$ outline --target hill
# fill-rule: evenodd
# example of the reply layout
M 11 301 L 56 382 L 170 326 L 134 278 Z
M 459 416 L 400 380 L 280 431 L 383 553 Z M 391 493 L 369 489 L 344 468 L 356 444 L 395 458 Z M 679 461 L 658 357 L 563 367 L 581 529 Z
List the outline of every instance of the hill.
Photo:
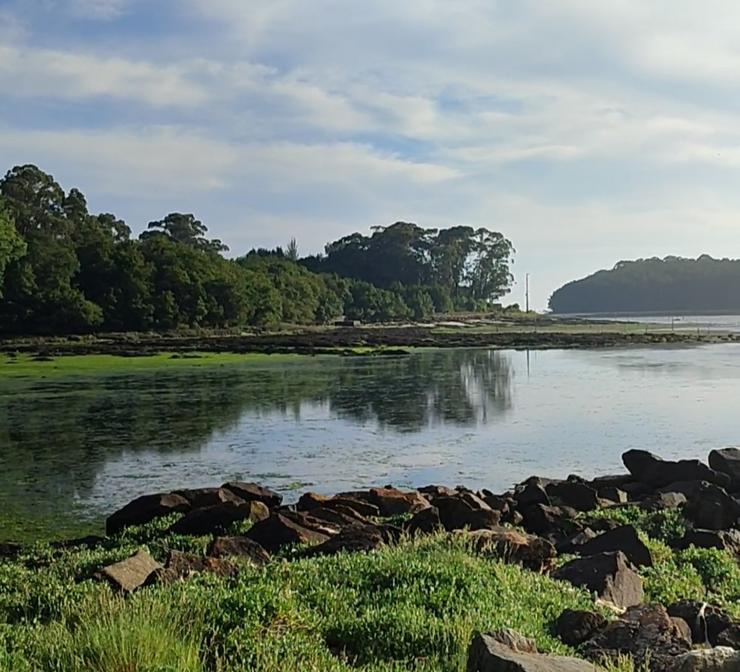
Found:
M 666 312 L 681 313 L 740 312 L 740 260 L 716 259 L 703 254 L 697 260 L 672 256 L 619 262 L 610 270 L 601 270 L 585 278 L 568 283 L 553 293 L 548 304 L 554 313 L 609 313 Z

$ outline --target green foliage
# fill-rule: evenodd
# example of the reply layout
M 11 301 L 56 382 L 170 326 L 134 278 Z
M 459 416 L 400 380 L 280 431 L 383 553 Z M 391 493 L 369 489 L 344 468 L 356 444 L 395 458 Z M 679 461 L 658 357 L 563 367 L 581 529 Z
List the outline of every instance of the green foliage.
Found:
M 659 509 L 655 511 L 646 510 L 638 506 L 626 506 L 613 508 L 600 509 L 589 514 L 590 518 L 607 518 L 623 524 L 630 524 L 650 538 L 666 543 L 683 536 L 686 530 L 686 524 L 680 508 L 668 509 Z
M 5 209 L 2 200 L 0 200 L 0 297 L 2 297 L 2 292 L 5 270 L 10 263 L 21 258 L 26 252 L 27 247 L 24 241 L 18 234 L 10 215 Z
M 555 291 L 550 299 L 550 308 L 557 313 L 622 312 L 700 312 L 709 310 L 737 312 L 740 308 L 740 260 L 715 259 L 707 255 L 703 255 L 696 259 L 689 259 L 672 256 L 619 262 L 610 270 L 602 270 L 587 277 L 567 284 Z

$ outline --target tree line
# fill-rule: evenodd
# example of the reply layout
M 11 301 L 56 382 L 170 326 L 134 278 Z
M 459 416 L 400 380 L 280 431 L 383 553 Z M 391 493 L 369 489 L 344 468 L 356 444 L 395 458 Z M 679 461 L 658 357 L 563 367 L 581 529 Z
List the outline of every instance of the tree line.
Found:
M 696 259 L 691 259 L 672 256 L 619 262 L 610 270 L 603 270 L 582 279 L 568 283 L 553 293 L 550 299 L 550 308 L 557 313 L 662 312 L 695 313 L 704 311 L 740 313 L 740 260 L 716 259 L 705 254 Z
M 299 259 L 295 240 L 284 249 L 255 250 L 236 258 L 227 258 L 228 247 L 219 240 L 208 237 L 207 227 L 192 214 L 173 213 L 151 222 L 137 238 L 126 223 L 111 213 L 90 214 L 84 194 L 74 187 L 66 193 L 51 175 L 30 164 L 11 168 L 0 182 L 0 334 L 88 333 L 94 331 L 169 330 L 188 327 L 221 328 L 239 326 L 270 327 L 281 323 L 323 324 L 343 316 L 368 322 L 420 319 L 457 309 L 484 309 L 509 290 L 513 279 L 508 269 L 514 248 L 500 233 L 467 227 L 432 230 L 401 222 L 388 227 L 377 227 L 369 238 L 358 233 L 328 244 L 324 254 Z

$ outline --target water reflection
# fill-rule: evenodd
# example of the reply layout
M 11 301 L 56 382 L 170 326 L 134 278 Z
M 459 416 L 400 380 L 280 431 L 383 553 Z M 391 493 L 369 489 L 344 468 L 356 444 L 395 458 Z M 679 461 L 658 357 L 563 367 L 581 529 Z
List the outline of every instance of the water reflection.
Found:
M 146 473 L 136 473 L 138 457 L 156 452 L 181 465 L 180 471 L 187 471 L 187 464 L 218 435 L 251 432 L 274 413 L 298 422 L 311 408 L 326 407 L 331 418 L 388 432 L 411 433 L 439 425 L 472 426 L 488 423 L 512 407 L 512 378 L 510 354 L 481 350 L 428 351 L 400 357 L 319 358 L 162 372 L 29 382 L 17 380 L 0 381 L 0 505 L 31 510 L 41 517 L 73 512 L 75 502 L 88 502 L 106 466 L 120 461 L 133 470 L 115 483 L 128 490 L 108 493 L 111 500 L 126 499 Z

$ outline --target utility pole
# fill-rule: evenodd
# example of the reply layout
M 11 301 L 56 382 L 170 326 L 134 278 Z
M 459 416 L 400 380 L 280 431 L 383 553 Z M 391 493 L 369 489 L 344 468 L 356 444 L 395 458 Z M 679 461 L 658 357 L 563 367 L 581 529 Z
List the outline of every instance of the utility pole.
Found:
M 528 314 L 529 310 L 529 273 L 526 273 L 525 278 L 525 301 L 526 311 Z

